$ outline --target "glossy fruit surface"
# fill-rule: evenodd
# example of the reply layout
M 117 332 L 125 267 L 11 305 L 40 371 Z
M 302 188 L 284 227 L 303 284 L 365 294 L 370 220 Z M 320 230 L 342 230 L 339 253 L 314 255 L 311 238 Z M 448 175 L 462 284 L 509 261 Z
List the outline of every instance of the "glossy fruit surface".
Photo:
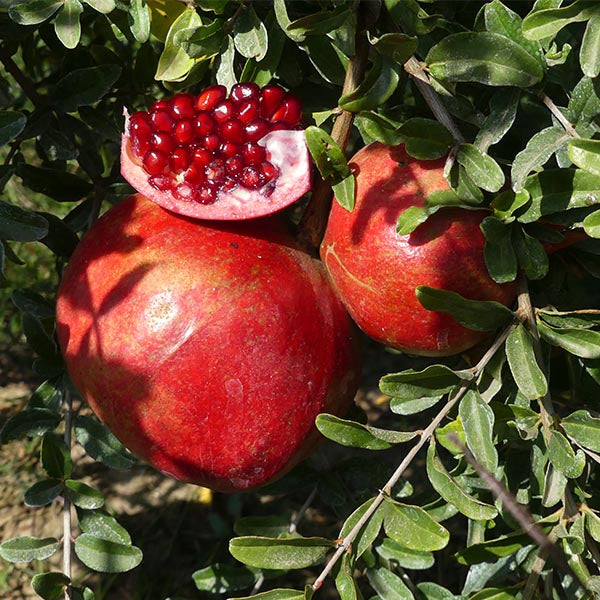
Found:
M 439 356 L 455 354 L 472 346 L 482 339 L 483 333 L 464 328 L 448 315 L 423 309 L 415 294 L 416 287 L 422 285 L 454 291 L 470 299 L 495 301 L 510 305 L 515 297 L 514 285 L 499 285 L 490 278 L 484 262 L 484 237 L 478 225 L 488 212 L 449 208 L 442 209 L 409 235 L 399 235 L 396 231 L 397 218 L 410 206 L 422 206 L 427 195 L 435 191 L 449 188 L 443 176 L 444 159 L 425 161 L 416 160 L 407 155 L 403 145 L 391 147 L 376 143 L 361 149 L 349 163 L 356 174 L 357 191 L 355 208 L 351 213 L 334 202 L 321 250 L 321 255 L 339 295 L 359 327 L 377 341 L 412 354 Z
M 121 150 L 121 173 L 135 189 L 163 207 L 183 215 L 212 220 L 242 220 L 272 214 L 300 198 L 310 187 L 311 165 L 301 125 L 302 109 L 298 98 L 275 84 L 259 88 L 255 83 L 240 83 L 233 86 L 229 95 L 223 85 L 212 85 L 198 95 L 180 93 L 169 99 L 154 102 L 147 112 L 139 111 L 126 118 Z
M 299 250 L 280 221 L 273 218 L 239 223 L 209 224 L 178 216 L 137 195 L 109 210 L 81 241 L 64 274 L 57 302 L 58 338 L 73 382 L 101 420 L 135 454 L 172 477 L 224 491 L 245 490 L 280 475 L 303 458 L 319 439 L 313 421 L 320 411 L 342 413 L 351 403 L 356 390 L 358 370 L 350 318 L 328 284 L 322 265 Z

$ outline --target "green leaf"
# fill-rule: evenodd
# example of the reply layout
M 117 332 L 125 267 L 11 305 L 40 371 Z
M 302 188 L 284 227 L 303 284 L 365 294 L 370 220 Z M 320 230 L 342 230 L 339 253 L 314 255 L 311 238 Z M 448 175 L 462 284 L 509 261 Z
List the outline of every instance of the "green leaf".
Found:
M 107 14 L 113 11 L 116 5 L 114 0 L 82 0 L 87 4 L 95 10 L 102 14 Z
M 600 74 L 600 12 L 596 12 L 590 19 L 586 27 L 583 38 L 580 51 L 580 62 L 582 70 L 587 77 L 594 78 Z
M 219 55 L 216 76 L 217 83 L 225 86 L 230 89 L 233 85 L 237 83 L 237 79 L 234 67 L 235 52 L 235 48 L 232 36 L 227 36 L 224 49 Z
M 600 418 L 591 417 L 590 413 L 586 410 L 578 410 L 569 415 L 561 421 L 561 425 L 569 437 L 582 446 L 596 452 L 600 452 Z
M 457 158 L 458 163 L 464 167 L 471 180 L 479 187 L 485 190 L 492 192 L 498 191 L 504 183 L 504 174 L 496 161 L 487 154 L 483 153 L 478 147 L 472 144 L 463 143 L 459 147 Z
M 307 35 L 324 35 L 342 26 L 350 16 L 351 12 L 347 7 L 342 5 L 330 11 L 320 11 L 295 20 L 288 24 L 286 30 L 297 35 L 301 35 L 302 39 Z M 298 40 L 298 37 L 292 39 Z
M 493 94 L 490 100 L 490 113 L 483 123 L 475 139 L 474 144 L 483 152 L 487 152 L 489 147 L 499 142 L 510 129 L 514 122 L 521 93 L 518 88 L 511 88 L 507 89 L 500 89 Z
M 77 507 L 85 509 L 97 509 L 104 505 L 104 499 L 102 495 L 99 491 L 80 481 L 68 479 L 65 482 L 65 494 L 73 503 Z
M 416 117 L 408 120 L 397 130 L 397 134 L 404 140 L 406 152 L 411 156 L 418 159 L 427 160 L 438 158 L 446 155 L 453 142 L 453 138 L 451 134 L 443 125 L 436 121 L 424 118 Z
M 30 289 L 24 288 L 15 290 L 12 294 L 11 298 L 16 307 L 20 310 L 29 314 L 36 318 L 43 320 L 53 318 L 55 313 L 55 307 L 40 294 Z
M 39 596 L 45 600 L 59 600 L 64 597 L 65 591 L 65 587 L 70 584 L 70 578 L 63 573 L 57 572 L 48 572 L 34 575 L 31 581 L 31 585 L 33 589 Z
M 495 588 L 486 588 L 478 592 L 469 598 L 472 600 L 514 600 L 520 597 L 518 590 L 519 588 L 514 587 L 510 589 L 493 587 Z
M 64 492 L 63 482 L 58 479 L 46 479 L 37 482 L 34 484 L 25 492 L 24 499 L 26 505 L 32 507 L 46 506 L 52 502 Z
M 585 0 L 578 0 L 562 8 L 553 8 L 537 11 L 530 14 L 523 20 L 523 33 L 528 39 L 537 40 L 554 37 L 561 29 L 571 23 L 585 21 L 597 14 L 599 10 L 598 6 Z
M 79 43 L 81 35 L 80 15 L 83 11 L 83 6 L 79 0 L 64 0 L 64 4 L 57 16 L 54 22 L 55 31 L 58 38 L 66 48 L 71 49 L 75 48 Z
M 61 415 L 51 409 L 33 407 L 15 414 L 8 419 L 0 432 L 0 443 L 4 444 L 14 439 L 17 439 L 23 436 L 40 436 L 47 432 L 56 429 L 61 421 Z
M 517 192 L 523 189 L 524 184 L 527 177 L 531 171 L 543 166 L 550 158 L 554 153 L 567 144 L 570 137 L 561 126 L 552 126 L 541 130 L 532 136 L 523 150 L 516 155 L 511 170 L 512 189 Z
M 38 240 L 44 237 L 48 232 L 48 225 L 47 220 L 35 213 L 28 211 L 4 201 L 0 200 L 0 239 L 25 242 Z
M 531 199 L 529 207 L 517 219 L 524 223 L 530 223 L 539 219 L 543 216 L 575 208 L 586 207 L 600 203 L 600 176 L 594 175 L 585 171 L 570 169 L 550 169 L 528 177 L 524 187 L 529 192 Z
M 399 576 L 395 574 L 383 567 L 367 570 L 367 575 L 369 582 L 378 595 L 381 600 L 413 600 L 414 596 L 406 585 Z
M 417 38 L 401 33 L 385 33 L 377 38 L 371 38 L 371 43 L 379 53 L 386 56 L 399 64 L 404 64 L 413 55 L 417 48 Z
M 570 140 L 568 148 L 568 155 L 571 161 L 577 166 L 595 175 L 600 176 L 600 140 L 595 140 L 580 138 L 574 138 Z
M 65 0 L 26 0 L 19 2 L 13 2 L 8 9 L 8 14 L 12 20 L 21 25 L 36 25 L 50 18 L 63 4 Z
M 600 238 L 600 210 L 599 210 L 589 214 L 585 217 L 582 223 L 584 230 L 590 237 L 596 238 Z
M 54 554 L 58 547 L 58 540 L 52 537 L 42 538 L 23 536 L 7 540 L 0 544 L 0 556 L 7 561 L 15 563 L 20 563 L 29 562 L 35 560 L 45 560 Z
M 439 395 L 435 396 L 413 399 L 407 399 L 395 397 L 390 400 L 390 409 L 393 413 L 401 415 L 412 415 L 424 411 L 438 403 L 444 395 Z
M 377 54 L 376 59 L 372 67 L 364 79 L 356 89 L 351 92 L 340 97 L 339 104 L 340 108 L 352 112 L 357 112 L 374 109 L 383 104 L 388 100 L 395 90 L 398 84 L 401 66 L 387 58 Z
M 106 513 L 96 510 L 82 510 L 78 512 L 79 519 L 78 523 L 82 532 L 90 534 L 97 538 L 123 544 L 131 544 L 131 538 L 127 530 L 120 525 L 114 517 Z
M 31 347 L 40 357 L 50 359 L 58 358 L 58 351 L 53 339 L 50 336 L 47 331 L 39 320 L 26 313 L 22 313 L 22 329 L 28 343 Z
M 335 585 L 341 600 L 358 600 L 362 597 L 356 581 L 353 576 L 354 568 L 349 554 L 345 554 L 339 563 L 339 567 L 336 575 L 335 576 Z
M 43 409 L 48 410 L 57 417 L 64 397 L 64 390 L 62 378 L 57 379 L 51 379 L 44 382 L 34 391 L 29 400 L 28 405 L 27 412 L 37 409 Z M 40 434 L 44 433 L 50 429 L 44 429 Z M 49 428 L 53 429 L 54 427 Z
M 515 554 L 524 547 L 532 544 L 532 540 L 527 534 L 520 532 L 516 532 L 487 541 L 474 544 L 456 553 L 455 558 L 459 564 L 467 565 L 480 564 L 486 562 L 495 562 L 500 558 Z
M 220 52 L 224 39 L 223 23 L 220 20 L 216 19 L 209 23 L 198 27 L 191 27 L 183 29 L 179 29 L 174 36 L 174 44 L 180 46 L 186 53 L 189 57 L 206 59 Z
M 547 342 L 555 346 L 558 346 L 577 356 L 584 358 L 595 359 L 600 358 L 600 332 L 582 329 L 568 328 L 551 328 L 541 321 L 538 321 L 538 329 L 541 337 Z
M 533 280 L 543 279 L 547 275 L 549 266 L 549 260 L 543 245 L 538 239 L 528 235 L 522 228 L 514 228 L 512 234 L 513 246 L 516 254 L 520 269 L 523 270 L 528 279 Z
M 456 596 L 445 588 L 433 582 L 421 582 L 416 585 L 416 587 L 423 596 L 425 600 L 464 600 L 464 596 Z
M 304 32 L 300 30 L 290 29 L 291 20 L 289 18 L 286 7 L 285 0 L 274 0 L 273 3 L 274 10 L 277 22 L 282 31 L 294 42 L 302 42 L 305 38 Z
M 233 38 L 236 50 L 243 56 L 247 58 L 254 58 L 258 61 L 262 60 L 265 56 L 268 48 L 268 39 L 267 30 L 264 24 L 263 24 L 250 4 L 242 13 L 235 22 Z
M 562 501 L 568 480 L 559 470 L 554 468 L 553 464 L 549 462 L 544 479 L 542 502 L 543 507 L 551 507 L 555 506 Z
M 490 217 L 483 218 L 480 227 L 486 239 L 484 250 L 484 259 L 489 273 L 493 280 L 499 283 L 506 283 L 516 280 L 518 267 L 517 258 L 511 240 L 512 228 L 495 217 Z
M 0 145 L 4 145 L 6 144 L 18 136 L 24 129 L 27 123 L 27 117 L 22 113 L 15 111 L 0 111 Z
M 435 559 L 433 553 L 429 552 L 412 550 L 397 542 L 389 538 L 385 538 L 380 546 L 376 548 L 377 554 L 386 560 L 398 562 L 399 566 L 406 569 L 417 570 L 427 569 L 431 567 L 435 564 Z
M 53 99 L 55 108 L 63 112 L 74 112 L 81 106 L 88 106 L 96 103 L 106 95 L 120 76 L 122 71 L 120 66 L 113 64 L 107 64 L 98 66 L 73 70 L 59 80 L 54 89 Z
M 566 478 L 577 478 L 582 474 L 585 467 L 586 460 L 583 451 L 579 450 L 575 452 L 566 438 L 559 431 L 553 430 L 548 447 L 548 457 L 555 469 L 561 472 Z
M 435 430 L 435 439 L 450 452 L 454 455 L 462 455 L 463 451 L 460 446 L 456 444 L 455 437 L 461 444 L 466 445 L 466 440 L 464 431 L 460 417 Z
M 448 545 L 450 536 L 449 532 L 432 518 L 426 511 L 418 506 L 403 504 L 395 501 L 387 500 L 384 505 L 383 518 L 384 530 L 391 539 L 401 544 L 408 549 L 418 551 L 433 551 L 440 550 Z
M 450 315 L 460 323 L 466 327 L 480 331 L 492 331 L 507 324 L 514 317 L 514 313 L 505 306 L 497 302 L 469 300 L 454 292 L 419 285 L 416 289 L 417 297 L 424 308 L 428 310 L 444 312 Z
M 231 600 L 305 600 L 305 593 L 297 590 L 281 588 L 271 590 L 255 594 L 245 597 L 239 597 Z
M 41 453 L 41 463 L 43 468 L 50 478 L 63 479 L 70 477 L 72 470 L 72 463 L 69 450 L 61 436 L 51 433 L 46 433 L 43 438 Z
M 437 79 L 460 82 L 472 81 L 491 86 L 511 86 L 524 88 L 532 86 L 542 80 L 543 70 L 538 60 L 516 43 L 500 34 L 485 32 L 461 32 L 445 37 L 429 51 L 426 60 L 430 73 Z
M 191 575 L 198 590 L 214 594 L 229 594 L 234 591 L 246 589 L 254 585 L 257 578 L 257 574 L 249 569 L 241 566 L 236 566 L 217 563 L 196 571 Z
M 128 469 L 135 464 L 136 460 L 133 456 L 129 454 L 119 440 L 105 427 L 93 417 L 79 415 L 75 421 L 75 433 L 77 441 L 83 446 L 89 456 L 115 469 Z
M 342 419 L 333 415 L 323 413 L 317 416 L 316 423 L 317 429 L 327 438 L 344 446 L 357 447 L 373 450 L 381 450 L 390 448 L 393 444 L 402 443 L 408 441 L 416 436 L 416 432 L 401 432 L 397 431 L 380 429 L 349 420 Z
M 508 337 L 505 345 L 507 358 L 512 374 L 519 389 L 524 396 L 531 400 L 535 400 L 545 396 L 548 390 L 546 378 L 537 363 L 534 350 L 532 337 L 522 324 L 521 324 L 511 332 Z
M 384 509 L 380 506 L 362 527 L 354 540 L 352 552 L 353 557 L 358 558 L 362 556 L 371 546 L 379 534 L 383 521 Z M 373 497 L 358 507 L 345 521 L 340 532 L 340 538 L 344 538 L 348 535 L 370 507 L 374 501 Z
M 494 506 L 482 502 L 467 494 L 449 474 L 437 455 L 434 443 L 430 444 L 427 455 L 427 474 L 432 485 L 442 498 L 455 506 L 463 514 L 469 518 L 478 521 L 483 520 L 494 519 L 498 512 Z
M 341 181 L 332 184 L 332 188 L 336 201 L 344 208 L 350 211 L 353 210 L 355 203 L 355 191 L 356 183 L 354 174 L 351 173 L 344 177 Z
M 427 220 L 431 215 L 436 213 L 441 208 L 440 204 L 435 206 L 423 206 L 425 207 L 413 206 L 409 207 L 400 214 L 397 221 L 396 230 L 399 235 L 408 235 L 413 232 L 416 228 Z
M 465 435 L 466 444 L 480 464 L 493 474 L 498 465 L 498 454 L 494 445 L 493 436 L 493 430 L 495 419 L 493 411 L 475 390 L 469 390 L 462 399 L 459 406 L 459 414 Z
M 146 0 L 131 0 L 129 8 L 130 29 L 136 41 L 142 44 L 148 41 L 150 34 L 151 11 L 145 1 Z
M 93 188 L 92 184 L 79 176 L 69 172 L 61 171 L 57 169 L 42 167 L 38 167 L 27 164 L 20 164 L 16 170 L 17 174 L 23 179 L 23 183 L 32 190 L 46 195 L 55 200 L 62 202 L 70 202 L 79 200 L 90 192 Z M 0 206 L 0 224 L 2 217 L 2 209 Z M 49 233 L 46 227 L 46 233 L 40 237 L 44 237 Z M 37 216 L 38 220 L 42 220 L 42 216 Z M 44 223 L 48 222 L 44 218 Z
M 75 553 L 80 560 L 88 567 L 96 571 L 107 573 L 119 573 L 128 571 L 139 565 L 142 559 L 142 553 L 140 549 L 134 546 L 118 543 L 98 538 L 88 533 L 83 533 L 77 537 L 74 547 Z
M 405 399 L 418 399 L 445 394 L 464 381 L 469 381 L 473 378 L 473 374 L 470 370 L 455 371 L 444 365 L 432 365 L 421 371 L 417 371 L 410 369 L 399 373 L 389 374 L 381 378 L 379 384 L 381 392 L 390 396 Z
M 325 538 L 317 537 L 282 538 L 282 539 L 267 538 L 255 536 L 233 538 L 229 541 L 229 549 L 232 556 L 241 562 L 252 567 L 272 569 L 301 569 L 321 562 L 327 553 L 334 545 L 332 541 Z
M 591 536 L 595 541 L 600 542 L 600 517 L 594 512 L 586 506 L 584 504 L 583 508 L 585 517 L 585 525 L 587 530 Z

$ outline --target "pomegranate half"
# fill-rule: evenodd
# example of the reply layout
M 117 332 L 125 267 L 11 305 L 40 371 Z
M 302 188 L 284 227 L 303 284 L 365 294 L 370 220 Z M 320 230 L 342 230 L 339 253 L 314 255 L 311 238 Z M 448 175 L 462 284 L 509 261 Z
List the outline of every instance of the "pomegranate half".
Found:
M 247 490 L 281 475 L 304 457 L 319 439 L 313 422 L 320 411 L 341 413 L 351 404 L 357 387 L 358 366 L 351 320 L 330 287 L 321 264 L 299 249 L 276 217 L 249 222 L 210 224 L 175 215 L 137 194 L 108 211 L 83 238 L 65 270 L 57 300 L 58 337 L 72 381 L 100 419 L 135 454 L 170 476 L 223 491 Z
M 147 112 L 125 113 L 125 128 L 121 145 L 121 172 L 125 179 L 139 192 L 161 206 L 179 214 L 208 220 L 240 220 L 269 215 L 293 203 L 311 188 L 311 164 L 301 125 L 302 110 L 300 102 L 295 96 L 275 84 L 259 88 L 255 83 L 241 83 L 233 86 L 229 95 L 223 85 L 210 86 L 197 96 L 182 92 L 169 99 L 154 102 Z
M 488 212 L 446 207 L 433 215 L 409 235 L 399 235 L 396 231 L 398 216 L 410 206 L 423 206 L 427 196 L 435 191 L 449 188 L 443 175 L 444 159 L 424 161 L 414 159 L 406 154 L 403 144 L 392 148 L 376 142 L 360 150 L 349 163 L 356 175 L 356 204 L 352 213 L 334 202 L 321 249 L 321 255 L 339 295 L 351 315 L 362 330 L 377 341 L 410 354 L 440 356 L 456 354 L 474 345 L 485 337 L 484 333 L 465 328 L 445 313 L 428 311 L 422 306 L 415 295 L 416 286 L 422 285 L 453 291 L 473 300 L 492 300 L 508 305 L 514 301 L 516 293 L 514 284 L 496 284 L 489 275 L 484 260 L 484 237 L 478 225 Z

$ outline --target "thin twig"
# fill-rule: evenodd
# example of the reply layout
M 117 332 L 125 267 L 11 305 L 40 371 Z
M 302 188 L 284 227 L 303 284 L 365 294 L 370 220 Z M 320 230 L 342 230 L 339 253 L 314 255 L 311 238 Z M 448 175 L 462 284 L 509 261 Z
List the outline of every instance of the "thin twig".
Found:
M 512 330 L 516 327 L 517 321 L 514 321 L 502 331 L 488 350 L 473 369 L 474 376 L 472 380 L 462 382 L 460 386 L 428 426 L 422 432 L 418 441 L 410 450 L 390 478 L 384 485 L 369 507 L 352 529 L 341 542 L 336 551 L 329 560 L 312 586 L 315 591 L 320 588 L 323 582 L 338 561 L 349 548 L 362 528 L 368 521 L 384 500 L 390 494 L 392 489 L 421 448 L 430 440 L 435 430 L 445 417 L 466 392 L 471 383 L 485 367 L 504 342 Z
M 63 573 L 71 580 L 72 531 L 71 510 L 71 502 L 65 494 L 63 508 Z M 67 389 L 64 399 L 65 413 L 64 418 L 65 422 L 64 441 L 69 452 L 71 451 L 72 419 L 72 398 L 70 393 Z M 70 583 L 65 587 L 65 600 L 70 600 L 72 597 Z
M 44 98 L 36 91 L 34 83 L 25 75 L 14 61 L 5 47 L 0 45 L 0 61 L 6 70 L 15 80 L 29 99 L 36 107 L 42 107 L 45 103 Z
M 581 137 L 576 131 L 571 123 L 567 119 L 553 101 L 544 93 L 540 93 L 539 96 L 540 99 L 543 103 L 550 111 L 562 125 L 567 133 L 573 137 L 577 138 Z

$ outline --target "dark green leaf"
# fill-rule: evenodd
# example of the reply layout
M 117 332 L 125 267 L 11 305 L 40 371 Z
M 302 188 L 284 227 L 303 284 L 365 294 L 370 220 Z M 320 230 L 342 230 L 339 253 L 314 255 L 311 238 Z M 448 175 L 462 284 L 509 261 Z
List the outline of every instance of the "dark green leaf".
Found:
M 271 590 L 251 595 L 252 596 L 234 598 L 236 600 L 305 600 L 305 593 L 297 590 L 281 588 Z
M 351 561 L 350 555 L 346 554 L 339 563 L 339 568 L 335 577 L 335 585 L 340 597 L 340 600 L 359 600 L 360 594 L 357 583 L 353 575 L 354 570 Z
M 77 556 L 87 567 L 96 571 L 110 573 L 117 573 L 129 571 L 139 565 L 142 559 L 142 553 L 140 549 L 134 546 L 116 543 L 111 541 L 100 539 L 88 533 L 84 533 L 76 538 L 74 549 Z
M 63 573 L 57 572 L 48 572 L 34 575 L 31 581 L 31 586 L 38 595 L 45 600 L 59 600 L 64 597 L 65 591 L 65 587 L 70 584 L 70 578 Z
M 355 116 L 355 123 L 363 138 L 363 141 L 367 144 L 373 141 L 378 141 L 391 146 L 399 144 L 403 139 L 398 132 L 398 127 L 395 122 L 373 111 L 362 111 Z
M 122 544 L 131 544 L 131 538 L 129 534 L 117 521 L 114 517 L 106 513 L 96 510 L 82 510 L 78 512 L 79 518 L 78 524 L 82 532 L 92 534 L 94 537 Z
M 443 125 L 436 121 L 424 118 L 417 117 L 408 120 L 398 129 L 397 133 L 405 143 L 406 152 L 411 156 L 418 159 L 428 160 L 438 158 L 446 155 L 453 143 L 453 139 L 451 134 Z
M 104 505 L 104 499 L 101 493 L 97 490 L 80 481 L 68 479 L 65 482 L 65 494 L 73 503 L 77 507 L 85 509 L 97 509 Z
M 521 323 L 508 336 L 505 347 L 508 361 L 512 374 L 519 389 L 524 396 L 531 400 L 535 400 L 544 397 L 548 390 L 546 378 L 537 363 L 533 346 L 533 338 Z
M 369 519 L 361 528 L 359 532 L 355 537 L 353 544 L 353 549 L 352 553 L 355 558 L 361 557 L 371 546 L 379 534 L 383 520 L 384 509 L 380 506 Z M 374 498 L 371 498 L 356 509 L 345 521 L 340 532 L 340 538 L 346 537 L 353 529 L 366 512 L 374 502 Z
M 11 3 L 8 13 L 11 19 L 17 23 L 23 25 L 36 25 L 51 17 L 63 4 L 64 0 L 26 0 Z
M 107 14 L 114 10 L 116 5 L 114 0 L 82 0 L 87 4 L 97 11 L 102 14 Z
M 47 380 L 39 386 L 33 393 L 29 399 L 27 412 L 31 412 L 35 409 L 46 409 L 58 416 L 59 411 L 64 397 L 64 388 L 62 378 Z M 45 433 L 45 429 L 42 433 Z
M 89 193 L 93 187 L 89 182 L 74 174 L 60 170 L 43 167 L 38 167 L 26 164 L 22 164 L 17 167 L 17 174 L 22 178 L 25 185 L 34 191 L 42 193 L 59 202 L 71 202 L 79 200 Z M 0 210 L 0 219 L 2 218 L 1 209 Z M 41 237 L 47 235 L 47 231 Z M 41 216 L 36 217 L 41 220 Z M 45 218 L 42 222 L 46 223 Z
M 577 478 L 582 474 L 585 467 L 585 454 L 580 450 L 575 452 L 566 438 L 559 431 L 553 430 L 548 447 L 548 457 L 555 469 L 561 472 L 566 478 Z
M 579 138 L 574 138 L 570 140 L 568 148 L 568 155 L 571 161 L 577 166 L 595 175 L 600 176 L 600 140 L 595 140 Z
M 25 492 L 24 498 L 26 506 L 35 507 L 46 506 L 52 502 L 64 492 L 63 482 L 58 479 L 47 479 L 39 481 L 34 484 Z
M 519 100 L 521 96 L 521 91 L 517 88 L 510 88 L 497 90 L 490 100 L 490 112 L 488 116 L 485 120 L 476 136 L 474 143 L 482 152 L 487 152 L 489 147 L 499 142 L 510 129 L 515 119 Z
M 511 236 L 512 228 L 495 217 L 486 217 L 481 222 L 480 227 L 486 239 L 484 250 L 484 257 L 486 265 L 491 277 L 498 283 L 505 283 L 516 280 L 517 274 L 517 258 L 511 242 Z
M 406 208 L 398 217 L 396 229 L 397 233 L 401 235 L 407 235 L 413 232 L 416 228 L 427 220 L 431 215 L 436 213 L 441 208 L 440 204 L 435 206 L 424 206 L 426 207 L 413 206 Z
M 35 560 L 45 560 L 54 554 L 58 547 L 58 541 L 54 538 L 40 538 L 25 536 L 7 540 L 0 544 L 0 556 L 4 559 L 10 562 L 17 563 L 29 562 Z
M 549 260 L 543 245 L 539 240 L 529 235 L 519 227 L 513 230 L 513 246 L 516 254 L 520 269 L 523 270 L 528 279 L 533 280 L 543 279 L 547 275 L 549 266 Z
M 424 597 L 425 600 L 464 600 L 464 595 L 456 596 L 443 587 L 433 582 L 421 582 L 416 586 L 419 591 Z
M 562 420 L 561 424 L 567 435 L 581 445 L 595 452 L 600 452 L 600 418 L 593 418 L 587 410 L 579 410 L 574 412 Z
M 94 104 L 105 96 L 120 76 L 122 70 L 120 66 L 113 64 L 108 64 L 99 66 L 72 70 L 56 84 L 53 96 L 56 108 L 65 112 L 74 112 L 79 106 L 86 106 Z
M 34 241 L 43 238 L 48 232 L 48 222 L 42 217 L 34 213 L 0 200 L 0 239 L 6 240 L 23 241 Z
M 330 11 L 323 11 L 314 13 L 305 17 L 300 18 L 293 21 L 287 25 L 287 32 L 292 32 L 296 35 L 300 35 L 303 37 L 307 35 L 324 35 L 342 26 L 350 16 L 350 11 L 347 7 L 342 5 Z
M 528 39 L 535 40 L 539 40 L 555 36 L 561 29 L 571 23 L 585 21 L 595 15 L 599 10 L 598 6 L 585 0 L 576 0 L 576 1 L 562 8 L 551 8 L 534 12 L 528 15 L 523 22 L 523 30 L 524 34 Z
M 600 358 L 600 332 L 583 329 L 569 328 L 551 328 L 542 321 L 538 321 L 538 327 L 541 337 L 550 344 L 561 347 L 574 355 L 584 358 L 595 359 Z
M 27 121 L 27 117 L 22 113 L 14 111 L 0 111 L 0 145 L 4 145 L 6 144 L 18 136 L 25 128 Z
M 389 538 L 385 538 L 380 546 L 376 548 L 377 553 L 383 558 L 389 561 L 394 561 L 398 563 L 400 567 L 407 569 L 412 569 L 416 570 L 427 569 L 435 564 L 434 554 L 430 552 L 412 550 L 397 542 Z
M 507 324 L 514 317 L 514 313 L 504 305 L 491 301 L 476 301 L 467 299 L 454 292 L 446 290 L 441 290 L 425 286 L 417 286 L 416 291 L 417 297 L 422 305 L 428 310 L 444 312 L 452 316 L 460 323 L 466 327 L 480 331 L 492 331 Z
M 246 567 L 217 563 L 194 572 L 192 577 L 197 588 L 201 591 L 207 592 L 211 594 L 226 594 L 251 587 L 256 582 L 257 574 Z
M 310 126 L 305 131 L 305 136 L 307 145 L 321 175 L 325 179 L 331 176 L 336 180 L 340 180 L 349 176 L 350 172 L 346 158 L 336 142 L 332 139 L 330 135 L 322 129 L 314 126 Z
M 399 64 L 404 64 L 413 55 L 417 48 L 417 38 L 400 33 L 385 33 L 379 37 L 371 40 L 371 42 L 379 53 L 386 56 Z
M 58 357 L 58 351 L 55 343 L 42 324 L 39 320 L 27 313 L 22 313 L 22 328 L 28 343 L 31 347 L 40 357 L 48 359 L 54 359 Z
M 485 190 L 492 192 L 498 191 L 504 183 L 504 175 L 500 167 L 493 158 L 482 152 L 476 145 L 463 143 L 459 147 L 457 158 L 458 163 L 464 167 L 470 179 L 479 187 Z
M 302 538 L 283 538 L 279 539 L 258 537 L 240 537 L 231 539 L 229 545 L 230 553 L 239 561 L 252 567 L 272 569 L 301 569 L 321 562 L 327 553 L 333 546 L 333 542 L 327 539 L 318 537 Z
M 414 596 L 400 577 L 382 566 L 378 568 L 367 570 L 367 575 L 369 582 L 378 595 L 381 600 L 413 600 Z
M 0 433 L 0 442 L 4 444 L 11 440 L 19 438 L 23 436 L 40 436 L 47 432 L 55 429 L 61 421 L 61 416 L 55 411 L 45 408 L 31 408 L 17 413 L 9 418 L 4 425 Z
M 469 390 L 462 399 L 459 406 L 459 414 L 464 432 L 467 447 L 471 450 L 477 461 L 489 471 L 494 473 L 498 465 L 498 454 L 494 444 L 494 434 L 493 430 L 495 419 L 493 411 L 475 390 Z
M 70 477 L 72 470 L 72 463 L 69 450 L 66 445 L 63 439 L 57 435 L 52 433 L 47 433 L 43 436 L 41 455 L 41 463 L 43 468 L 50 478 L 63 479 Z

